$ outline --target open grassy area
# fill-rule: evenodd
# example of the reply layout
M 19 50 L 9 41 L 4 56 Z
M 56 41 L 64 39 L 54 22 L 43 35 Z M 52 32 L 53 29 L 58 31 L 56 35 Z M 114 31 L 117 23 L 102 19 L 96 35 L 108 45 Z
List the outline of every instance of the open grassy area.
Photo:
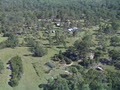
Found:
M 3 72 L 4 73 L 0 75 L 1 79 L 0 77 L 0 90 L 28 90 L 26 89 L 30 90 L 34 90 L 32 89 L 39 90 L 38 86 L 36 85 L 39 85 L 39 79 L 36 74 L 34 69 L 33 68 L 32 63 L 37 62 L 35 61 L 39 61 L 39 58 L 34 58 L 31 56 L 27 57 L 26 55 L 28 55 L 32 53 L 28 52 L 28 48 L 24 47 L 18 47 L 20 48 L 11 49 L 7 48 L 2 50 L 0 50 L 0 58 L 4 63 L 5 68 Z M 22 57 L 23 63 L 24 74 L 23 74 L 22 78 L 19 83 L 19 86 L 15 87 L 16 88 L 11 88 L 8 84 L 8 82 L 10 78 L 9 76 L 11 72 L 7 69 L 6 68 L 6 63 L 14 56 L 15 56 L 18 55 Z

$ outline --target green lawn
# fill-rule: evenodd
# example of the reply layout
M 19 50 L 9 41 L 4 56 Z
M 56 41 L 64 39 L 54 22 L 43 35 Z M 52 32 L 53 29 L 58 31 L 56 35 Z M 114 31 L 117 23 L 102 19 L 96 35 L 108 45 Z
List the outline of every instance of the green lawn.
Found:
M 0 35 L 0 42 L 2 42 L 8 39 L 6 38 L 8 37 L 2 37 L 1 33 Z
M 34 58 L 31 56 L 23 56 L 26 55 L 32 54 L 28 51 L 28 48 L 24 47 L 18 47 L 20 48 L 10 49 L 8 48 L 0 50 L 0 58 L 4 63 L 5 68 L 3 72 L 4 73 L 0 75 L 0 90 L 39 90 L 38 86 L 40 82 L 39 78 L 38 77 L 35 72 L 34 67 L 33 69 L 32 63 L 36 62 L 40 60 L 40 58 Z M 23 63 L 24 74 L 23 74 L 22 78 L 19 83 L 19 86 L 15 87 L 16 88 L 11 88 L 8 84 L 8 82 L 10 78 L 9 76 L 11 72 L 7 69 L 6 68 L 6 63 L 14 56 L 15 56 L 18 55 L 22 57 Z

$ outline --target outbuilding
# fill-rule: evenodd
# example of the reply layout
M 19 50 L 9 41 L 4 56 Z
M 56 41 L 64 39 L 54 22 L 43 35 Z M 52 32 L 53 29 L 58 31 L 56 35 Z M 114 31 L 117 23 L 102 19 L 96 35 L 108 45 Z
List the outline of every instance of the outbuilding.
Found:
M 69 28 L 68 30 L 69 32 L 78 30 L 78 28 L 76 27 L 72 27 L 74 28 Z
M 46 62 L 48 63 L 45 63 L 45 65 L 51 68 L 52 68 L 56 67 L 50 62 Z

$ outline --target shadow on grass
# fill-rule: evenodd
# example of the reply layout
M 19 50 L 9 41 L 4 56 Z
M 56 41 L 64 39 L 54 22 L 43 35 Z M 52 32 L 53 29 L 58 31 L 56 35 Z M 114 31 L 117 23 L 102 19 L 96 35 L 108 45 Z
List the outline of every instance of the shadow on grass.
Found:
M 40 88 L 46 88 L 48 86 L 45 84 L 41 84 L 37 86 Z
M 23 56 L 33 56 L 33 54 L 26 54 Z
M 61 46 L 55 48 L 61 49 L 65 49 L 65 47 Z

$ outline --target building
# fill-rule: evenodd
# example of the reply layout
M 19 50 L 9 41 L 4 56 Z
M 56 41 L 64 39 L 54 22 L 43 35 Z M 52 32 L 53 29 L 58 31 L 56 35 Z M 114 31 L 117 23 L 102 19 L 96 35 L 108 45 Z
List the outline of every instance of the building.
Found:
M 58 27 L 62 26 L 61 25 L 60 22 L 55 22 L 55 26 Z
M 51 68 L 54 68 L 55 67 L 52 63 L 48 62 L 45 64 L 45 65 Z
M 99 65 L 96 69 L 96 70 L 103 71 L 103 68 L 100 66 Z
M 72 27 L 74 28 L 69 28 L 68 30 L 69 32 L 78 30 L 78 28 L 76 27 Z

